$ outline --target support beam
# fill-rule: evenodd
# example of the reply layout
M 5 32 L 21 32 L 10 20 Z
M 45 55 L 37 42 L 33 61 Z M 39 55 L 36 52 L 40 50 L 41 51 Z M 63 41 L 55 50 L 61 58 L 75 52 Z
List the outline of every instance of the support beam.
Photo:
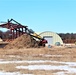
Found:
M 11 40 L 12 38 L 12 29 L 10 29 L 11 33 Z
M 16 30 L 16 39 L 17 37 L 17 28 Z
M 25 26 L 25 34 L 27 30 Z
M 23 27 L 22 29 L 22 35 L 23 33 Z
M 20 35 L 20 27 L 19 29 L 19 37 Z
M 13 40 L 15 38 L 14 31 L 14 29 L 12 30 L 13 32 L 12 31 L 13 36 Z

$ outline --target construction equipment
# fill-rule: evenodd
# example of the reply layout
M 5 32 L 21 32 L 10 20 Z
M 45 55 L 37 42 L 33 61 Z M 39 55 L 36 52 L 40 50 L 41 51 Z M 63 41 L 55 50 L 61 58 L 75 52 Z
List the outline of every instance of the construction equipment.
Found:
M 45 46 L 46 43 L 47 43 L 47 40 L 46 40 L 36 33 L 33 30 L 28 28 L 28 26 L 25 26 L 14 20 L 14 19 L 12 19 L 10 20 L 8 19 L 8 22 L 4 24 L 1 24 L 0 27 L 6 28 L 11 30 L 11 38 L 14 39 L 24 34 L 27 34 L 33 37 L 34 39 L 38 39 L 39 42 L 39 46 Z M 12 22 L 12 21 L 14 21 Z M 13 22 L 15 22 L 13 23 Z
M 39 41 L 39 46 L 45 46 L 45 45 L 47 42 L 47 40 L 46 40 L 36 33 L 31 29 L 27 29 L 29 28 L 26 29 L 30 32 L 28 34 L 32 36 L 34 39 Z

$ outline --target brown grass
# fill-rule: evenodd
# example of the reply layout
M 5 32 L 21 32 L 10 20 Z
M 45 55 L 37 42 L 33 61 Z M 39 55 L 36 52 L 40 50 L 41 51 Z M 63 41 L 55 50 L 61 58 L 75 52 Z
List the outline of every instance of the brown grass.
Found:
M 29 49 L 24 48 L 22 49 L 0 49 L 0 59 L 3 59 L 8 61 L 9 60 L 48 60 L 59 61 L 63 61 L 66 62 L 64 61 L 69 62 L 76 62 L 76 48 L 27 48 Z M 0 70 L 2 71 L 3 70 L 9 72 L 18 72 L 27 74 L 28 72 L 28 74 L 43 75 L 53 75 L 53 73 L 61 72 L 63 70 L 52 70 L 48 71 L 42 70 L 35 70 L 33 71 L 25 69 L 17 69 L 14 67 L 21 65 L 25 66 L 30 64 L 27 64 L 29 63 L 19 63 L 21 64 L 15 63 L 16 64 L 13 63 L 11 64 L 0 64 Z M 64 65 L 66 64 L 53 63 L 49 62 L 51 63 L 48 62 L 46 63 L 39 63 L 37 64 L 46 65 L 44 64 L 48 65 L 46 64 L 51 65 L 55 65 L 53 66 L 57 65 L 55 66 Z M 44 56 L 45 54 L 54 55 L 63 55 L 59 57 L 55 56 L 46 57 Z M 11 55 L 15 56 L 13 57 L 8 57 Z M 65 74 L 68 75 L 75 75 L 71 73 L 72 74 Z M 31 64 L 31 65 L 35 65 L 33 64 Z M 19 56 L 21 57 L 16 57 Z M 42 54 L 44 55 L 41 55 Z

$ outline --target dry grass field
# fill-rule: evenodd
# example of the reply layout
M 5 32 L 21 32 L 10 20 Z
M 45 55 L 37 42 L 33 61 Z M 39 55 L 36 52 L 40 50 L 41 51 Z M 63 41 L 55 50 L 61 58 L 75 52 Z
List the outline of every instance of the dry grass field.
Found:
M 15 49 L 17 48 L 11 49 L 0 49 L 0 70 L 1 74 L 0 75 L 6 75 L 4 74 L 9 75 L 76 75 L 76 48 L 74 47 L 56 47 L 50 48 L 44 47 L 46 48 L 29 48 Z

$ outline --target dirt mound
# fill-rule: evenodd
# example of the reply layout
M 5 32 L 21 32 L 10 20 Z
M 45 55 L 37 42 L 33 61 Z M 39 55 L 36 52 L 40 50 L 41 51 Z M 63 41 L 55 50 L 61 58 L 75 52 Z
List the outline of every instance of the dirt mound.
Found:
M 25 48 L 24 47 L 28 48 L 35 47 L 39 47 L 38 44 L 38 43 L 35 39 L 34 40 L 32 36 L 25 34 L 21 36 L 16 39 L 12 42 L 10 43 L 6 46 L 4 47 L 10 49 L 15 48 L 19 48 L 17 49 L 21 48 Z

